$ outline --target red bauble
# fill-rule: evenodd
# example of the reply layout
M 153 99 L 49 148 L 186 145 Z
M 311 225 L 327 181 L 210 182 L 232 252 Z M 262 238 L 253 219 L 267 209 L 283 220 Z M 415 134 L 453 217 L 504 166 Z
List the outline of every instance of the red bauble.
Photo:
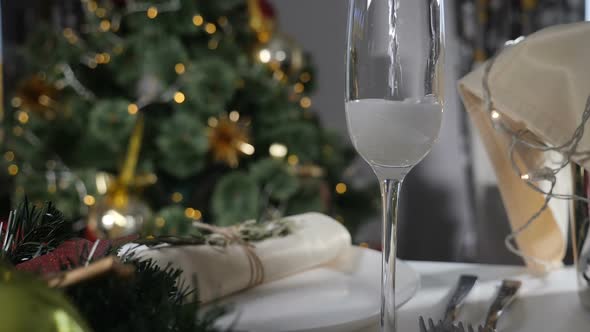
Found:
M 276 15 L 274 7 L 267 1 L 269 0 L 259 0 L 260 7 L 262 15 L 266 18 L 273 19 L 274 19 Z

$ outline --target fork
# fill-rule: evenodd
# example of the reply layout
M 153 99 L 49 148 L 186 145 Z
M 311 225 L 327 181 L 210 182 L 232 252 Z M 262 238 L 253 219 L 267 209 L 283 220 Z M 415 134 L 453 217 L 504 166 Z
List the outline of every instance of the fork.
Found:
M 435 325 L 432 319 L 428 318 L 428 329 L 425 323 L 424 318 L 420 315 L 419 322 L 420 332 L 475 332 L 475 330 L 471 324 L 467 324 L 467 327 L 461 321 L 456 325 L 448 322 L 444 322 L 441 320 Z M 481 326 L 478 327 L 478 332 L 493 332 L 493 331 L 486 329 Z
M 422 332 L 444 332 L 448 331 L 451 332 L 458 331 L 463 332 L 464 330 L 463 324 L 460 324 L 462 330 L 457 330 L 458 326 L 452 324 L 456 320 L 458 312 L 464 300 L 475 284 L 478 277 L 473 275 L 461 275 L 457 283 L 457 286 L 446 307 L 444 315 L 442 320 L 435 324 L 432 319 L 428 319 L 430 329 L 426 330 L 426 325 L 423 317 L 420 317 L 419 324 Z M 468 325 L 469 332 L 473 331 L 472 327 Z

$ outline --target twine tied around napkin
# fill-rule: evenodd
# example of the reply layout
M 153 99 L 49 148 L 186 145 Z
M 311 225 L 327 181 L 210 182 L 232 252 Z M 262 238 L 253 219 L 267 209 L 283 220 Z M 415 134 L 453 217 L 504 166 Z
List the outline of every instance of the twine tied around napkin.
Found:
M 251 288 L 259 285 L 264 282 L 264 267 L 260 258 L 256 253 L 254 245 L 242 239 L 240 235 L 239 228 L 236 226 L 224 227 L 220 227 L 200 222 L 193 222 L 193 225 L 197 228 L 203 230 L 208 231 L 213 235 L 217 235 L 222 238 L 226 245 L 233 244 L 239 245 L 244 251 L 248 260 L 250 275 L 250 277 L 247 288 Z M 216 244 L 217 239 L 213 236 L 207 239 L 208 244 Z

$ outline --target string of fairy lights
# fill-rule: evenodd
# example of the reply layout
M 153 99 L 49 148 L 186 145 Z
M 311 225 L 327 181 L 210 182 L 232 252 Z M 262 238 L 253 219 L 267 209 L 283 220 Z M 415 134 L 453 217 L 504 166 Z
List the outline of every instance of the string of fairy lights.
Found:
M 490 73 L 496 60 L 501 54 L 501 50 L 486 63 L 482 82 L 484 110 L 489 115 L 495 129 L 505 134 L 510 138 L 509 153 L 512 168 L 517 175 L 533 190 L 545 196 L 544 202 L 535 213 L 534 212 L 523 225 L 513 230 L 505 239 L 505 246 L 509 251 L 526 260 L 550 268 L 552 263 L 524 253 L 516 247 L 516 238 L 532 226 L 539 217 L 549 206 L 550 200 L 555 199 L 580 201 L 590 203 L 589 198 L 574 194 L 555 193 L 558 173 L 570 166 L 571 161 L 573 157 L 588 158 L 590 151 L 578 150 L 579 144 L 585 133 L 585 128 L 590 118 L 590 94 L 587 100 L 579 123 L 569 139 L 560 145 L 552 146 L 540 141 L 529 131 L 525 129 L 515 130 L 502 121 L 502 115 L 495 109 L 489 82 Z M 535 151 L 543 153 L 553 153 L 561 158 L 551 166 L 545 165 L 535 168 L 531 168 L 524 172 L 518 164 L 515 155 L 516 150 L 523 147 L 530 151 Z M 521 37 L 515 40 L 507 42 L 505 47 L 512 47 L 525 39 Z M 542 185 L 549 183 L 548 189 Z
M 126 49 L 125 40 L 117 35 L 124 16 L 145 14 L 149 20 L 156 20 L 164 13 L 182 10 L 180 0 L 172 0 L 156 4 L 129 0 L 123 13 L 114 11 L 93 0 L 80 0 L 86 19 L 85 24 L 77 31 L 69 27 L 63 29 L 62 34 L 66 41 L 74 47 L 87 47 L 83 35 L 94 33 L 102 33 L 112 43 L 102 51 L 89 51 L 80 58 L 80 63 L 92 69 L 109 64 L 115 56 L 121 55 Z M 285 84 L 293 84 L 290 88 L 289 101 L 297 103 L 306 112 L 312 105 L 312 98 L 305 94 L 305 85 L 312 80 L 312 75 L 306 71 L 299 73 L 296 82 L 290 83 L 279 64 L 287 58 L 287 54 L 281 51 L 273 53 L 263 47 L 254 54 L 254 60 L 268 65 L 275 80 Z M 62 162 L 57 154 L 53 160 L 48 161 L 46 167 L 47 191 L 52 194 L 59 188 L 63 189 L 73 183 L 79 196 L 82 216 L 87 214 L 89 208 L 97 202 L 96 198 L 89 194 L 84 182 Z M 156 102 L 173 102 L 181 105 L 190 97 L 181 89 L 182 83 L 181 79 L 190 64 L 179 62 L 172 68 L 178 76 L 176 81 L 158 94 L 143 95 L 127 106 L 128 114 L 137 115 L 143 109 Z M 225 33 L 231 33 L 232 28 L 227 17 L 222 16 L 213 21 L 207 21 L 200 13 L 195 13 L 188 23 L 210 36 L 207 46 L 210 50 L 217 50 Z M 62 63 L 57 66 L 63 77 L 55 82 L 55 87 L 59 90 L 69 87 L 82 98 L 92 101 L 96 99 L 95 94 L 78 79 L 71 64 Z M 30 118 L 26 109 L 21 108 L 23 101 L 17 96 L 10 101 L 15 110 L 16 123 L 11 130 L 16 137 L 24 135 L 27 141 L 34 146 L 40 144 L 39 138 L 25 128 Z M 278 142 L 270 145 L 268 152 L 273 158 L 285 159 L 291 167 L 296 167 L 310 176 L 323 176 L 323 171 L 317 168 L 300 165 L 298 156 L 289 152 L 287 146 Z M 7 173 L 11 176 L 15 176 L 20 172 L 34 172 L 29 165 L 20 170 L 16 161 L 18 157 L 14 151 L 6 151 L 3 158 L 8 162 Z M 96 186 L 99 194 L 105 194 L 111 176 L 105 173 L 98 173 L 96 177 Z M 41 106 L 58 108 L 58 102 L 47 95 L 41 94 L 37 101 Z M 254 145 L 244 142 L 239 145 L 239 150 L 246 155 L 253 155 L 255 151 Z M 197 209 L 189 207 L 185 209 L 185 215 L 192 219 L 200 219 L 203 213 Z M 226 115 L 234 124 L 240 121 L 240 112 L 233 110 Z M 334 191 L 339 195 L 347 193 L 347 185 L 341 182 L 335 186 Z M 169 199 L 174 203 L 180 203 L 185 199 L 181 193 L 175 191 Z M 215 128 L 222 119 L 212 116 L 207 122 L 210 128 Z M 157 181 L 155 174 L 150 174 L 151 184 Z M 24 188 L 16 187 L 17 193 L 24 193 Z M 162 220 L 157 220 L 156 224 L 162 224 Z

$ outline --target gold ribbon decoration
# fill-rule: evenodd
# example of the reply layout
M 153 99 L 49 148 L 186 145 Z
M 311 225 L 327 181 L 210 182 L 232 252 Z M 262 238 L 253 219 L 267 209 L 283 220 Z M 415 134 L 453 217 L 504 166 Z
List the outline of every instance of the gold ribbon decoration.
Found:
M 128 205 L 129 199 L 129 188 L 134 180 L 137 165 L 141 148 L 142 138 L 143 140 L 144 122 L 143 114 L 139 114 L 133 131 L 129 141 L 127 152 L 119 175 L 114 186 L 112 188 L 109 196 L 112 201 L 112 204 L 117 208 L 122 208 Z
M 264 43 L 268 42 L 270 39 L 275 26 L 274 20 L 264 15 L 261 5 L 260 0 L 248 0 L 248 10 L 250 18 L 249 23 L 251 29 L 256 32 L 257 36 L 259 42 Z

